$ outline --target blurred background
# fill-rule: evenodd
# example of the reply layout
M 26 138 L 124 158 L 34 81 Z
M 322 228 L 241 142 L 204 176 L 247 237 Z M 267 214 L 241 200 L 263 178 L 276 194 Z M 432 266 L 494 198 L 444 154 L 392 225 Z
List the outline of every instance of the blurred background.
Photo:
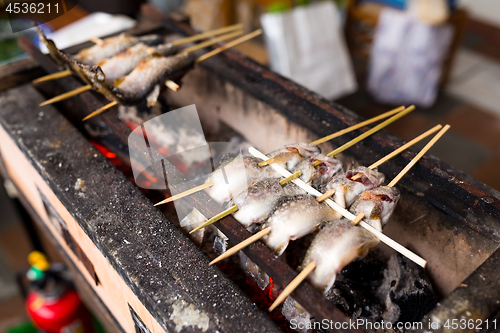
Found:
M 82 0 L 67 13 L 44 26 L 61 48 L 80 43 L 92 37 L 102 37 L 130 27 L 142 19 L 141 6 L 152 6 L 161 12 L 190 22 L 196 30 L 205 31 L 241 22 L 247 32 L 263 27 L 264 36 L 238 46 L 239 51 L 328 99 L 332 100 L 367 118 L 374 116 L 402 104 L 416 104 L 418 109 L 387 129 L 407 141 L 436 123 L 451 124 L 451 130 L 437 144 L 433 151 L 436 156 L 493 188 L 500 191 L 500 173 L 496 173 L 500 162 L 500 0 L 330 0 L 318 1 L 296 0 L 179 0 L 117 1 Z M 28 265 L 26 257 L 33 248 L 23 224 L 23 214 L 8 183 L 1 182 L 0 190 L 0 333 L 28 320 L 21 297 L 14 279 L 14 272 Z M 5 4 L 0 3 L 0 65 L 4 66 L 26 57 L 16 44 L 16 38 L 22 33 L 12 34 L 6 17 Z

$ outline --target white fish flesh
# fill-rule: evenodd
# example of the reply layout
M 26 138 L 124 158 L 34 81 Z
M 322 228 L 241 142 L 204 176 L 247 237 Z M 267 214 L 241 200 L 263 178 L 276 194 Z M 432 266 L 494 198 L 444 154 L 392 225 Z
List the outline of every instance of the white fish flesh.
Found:
M 263 238 L 264 242 L 278 255 L 282 254 L 286 248 L 290 240 L 294 240 L 302 237 L 314 231 L 324 222 L 335 220 L 339 218 L 340 214 L 336 212 L 324 203 L 318 203 L 315 198 L 309 195 L 300 195 L 296 196 L 283 198 L 280 205 L 270 216 L 263 226 L 263 228 L 271 227 L 271 232 Z
M 360 166 L 334 177 L 324 188 L 324 193 L 334 188 L 336 193 L 332 197 L 333 200 L 342 207 L 347 209 L 359 195 L 365 191 L 376 187 L 383 183 L 385 176 L 381 173 L 363 166 Z M 363 175 L 358 180 L 352 180 L 352 177 L 359 173 Z

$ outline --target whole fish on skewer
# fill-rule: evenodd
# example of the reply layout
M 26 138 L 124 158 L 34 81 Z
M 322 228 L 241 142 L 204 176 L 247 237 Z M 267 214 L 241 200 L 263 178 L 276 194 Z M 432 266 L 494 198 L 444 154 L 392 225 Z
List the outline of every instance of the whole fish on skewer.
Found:
M 278 149 L 266 155 L 273 161 L 271 162 L 282 166 L 291 171 L 301 162 L 305 159 L 316 155 L 320 153 L 320 148 L 314 145 L 307 143 L 286 144 L 284 148 Z M 260 162 L 260 166 L 267 165 L 270 161 L 267 164 L 261 163 Z
M 117 36 L 104 39 L 102 42 L 80 51 L 74 56 L 75 60 L 90 66 L 97 65 L 99 62 L 109 58 L 126 49 L 139 43 L 142 43 L 152 45 L 161 43 L 164 41 L 163 37 L 156 35 L 147 35 L 138 37 L 123 33 Z
M 245 228 L 252 230 L 255 225 L 264 221 L 268 216 L 276 207 L 281 198 L 298 194 L 306 194 L 303 190 L 291 183 L 282 184 L 279 179 L 272 179 L 258 182 L 244 190 L 233 198 L 227 205 L 227 207 L 236 207 L 239 209 L 233 215 Z M 333 177 L 342 166 L 340 161 L 332 158 L 319 156 L 323 163 L 314 167 L 318 171 L 312 172 L 304 170 L 304 175 L 308 175 L 312 178 L 303 179 L 308 182 L 321 180 L 326 183 Z M 227 157 L 223 159 L 220 169 L 225 182 L 228 176 L 227 176 L 231 169 L 224 169 L 224 173 L 221 168 L 233 161 Z M 303 164 L 310 170 L 313 161 Z M 218 234 L 222 240 L 221 244 L 225 244 L 225 236 Z M 233 170 L 242 171 L 238 165 L 234 165 Z M 309 159 L 316 161 L 318 157 L 313 157 Z M 214 181 L 216 177 L 211 177 L 209 181 Z M 246 171 L 244 175 L 240 175 L 238 179 L 246 175 Z M 209 195 L 214 195 L 214 192 L 210 192 Z M 221 248 L 225 251 L 225 245 Z M 320 177 L 317 176 L 322 173 Z
M 351 262 L 366 255 L 369 249 L 378 245 L 379 240 L 363 228 L 354 225 L 348 220 L 344 218 L 328 223 L 320 230 L 309 247 L 303 262 L 298 270 L 303 270 L 313 262 L 316 268 L 310 272 L 306 279 L 317 289 L 326 295 L 333 286 L 337 274 L 347 265 Z M 358 197 L 349 210 L 354 214 L 365 213 L 365 221 L 380 231 L 387 223 L 395 208 L 400 197 L 399 190 L 390 187 L 382 186 L 364 192 Z M 310 314 L 290 296 L 288 296 L 283 307 L 282 312 L 288 320 L 300 320 L 305 323 L 310 321 Z
M 363 166 L 358 166 L 335 177 L 329 182 L 326 185 L 323 190 L 325 193 L 332 189 L 336 189 L 332 199 L 343 208 L 349 208 L 355 199 L 363 192 L 381 185 L 385 179 L 384 175 L 376 170 L 372 170 Z M 355 180 L 352 177 L 356 175 L 362 175 Z
M 153 47 L 142 43 L 137 43 L 136 45 L 129 47 L 109 58 L 100 61 L 96 65 L 100 67 L 106 76 L 106 82 L 111 85 L 117 80 L 125 76 L 134 70 L 138 66 L 140 62 L 155 54 L 157 55 L 166 56 L 174 54 L 176 52 L 176 48 L 172 47 L 171 44 L 161 44 Z
M 307 183 L 310 183 L 314 188 L 318 188 L 323 185 L 328 183 L 332 178 L 335 175 L 342 169 L 342 163 L 337 159 L 320 154 L 318 154 L 306 159 L 299 163 L 290 171 L 294 173 L 300 170 L 302 173 L 300 179 Z M 318 161 L 322 162 L 318 165 L 314 165 Z
M 295 240 L 315 231 L 323 222 L 340 219 L 340 214 L 332 209 L 325 203 L 318 203 L 316 199 L 310 195 L 299 195 L 293 197 L 283 198 L 281 203 L 264 224 L 263 229 L 269 228 L 271 232 L 263 238 L 264 243 L 274 251 L 277 255 L 281 255 L 287 247 L 290 240 Z
M 380 241 L 363 228 L 352 225 L 346 218 L 340 220 L 330 222 L 323 227 L 316 236 L 308 250 L 301 267 L 304 268 L 311 262 L 315 263 L 316 267 L 307 277 L 308 281 L 314 286 L 325 293 L 327 293 L 335 281 L 335 276 L 339 272 L 349 263 L 358 258 L 366 255 L 369 249 L 377 245 Z M 350 211 L 354 214 L 364 213 L 366 222 L 378 230 L 381 231 L 387 223 L 395 208 L 400 197 L 398 189 L 382 186 L 363 192 L 351 206 Z

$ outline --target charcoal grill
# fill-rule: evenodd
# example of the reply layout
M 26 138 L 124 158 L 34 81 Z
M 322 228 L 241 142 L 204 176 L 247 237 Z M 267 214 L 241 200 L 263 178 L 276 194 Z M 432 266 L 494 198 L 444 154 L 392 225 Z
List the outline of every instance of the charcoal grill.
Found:
M 37 107 L 45 98 L 82 86 L 76 78 L 70 76 L 36 88 L 28 82 L 34 77 L 58 71 L 57 65 L 26 39 L 20 39 L 20 44 L 36 60 L 23 62 L 3 70 L 0 98 L 0 145 L 2 174 L 16 185 L 22 201 L 44 232 L 52 238 L 77 277 L 79 286 L 102 320 L 115 330 L 130 332 L 279 332 L 279 328 L 217 267 L 208 266 L 208 258 L 187 238 L 107 159 L 88 140 L 96 140 L 126 163 L 128 153 L 127 138 L 131 131 L 113 110 L 82 124 L 83 117 L 107 102 L 91 91 L 53 106 Z M 397 184 L 403 196 L 384 233 L 428 260 L 427 271 L 442 301 L 423 319 L 424 327 L 429 320 L 444 322 L 448 319 L 494 319 L 500 317 L 500 251 L 500 193 L 431 156 L 426 156 Z M 239 133 L 262 151 L 270 151 L 290 142 L 308 142 L 361 121 L 358 115 L 307 90 L 234 51 L 228 51 L 199 65 L 185 77 L 179 92 L 166 92 L 164 97 L 173 106 L 196 104 L 205 131 L 216 133 L 228 127 Z M 343 154 L 342 159 L 367 165 L 402 145 L 402 140 L 382 130 Z M 307 283 L 302 283 L 292 296 L 318 320 L 346 321 L 346 316 Z M 297 273 L 272 254 L 266 246 L 258 242 L 244 250 L 245 254 L 270 275 L 277 285 L 286 286 Z M 155 32 L 189 35 L 194 33 L 186 23 L 165 18 L 158 22 L 146 22 L 131 30 L 135 34 Z M 230 215 L 215 224 L 235 244 L 251 235 Z M 203 193 L 198 193 L 186 199 L 207 217 L 223 210 Z M 416 154 L 408 151 L 379 168 L 389 178 L 393 177 Z M 368 129 L 363 129 L 336 139 L 321 147 L 326 152 Z M 166 161 L 167 172 L 180 180 L 185 176 Z M 177 192 L 190 188 L 189 182 L 178 182 Z M 67 51 L 72 52 L 87 45 L 81 45 Z M 444 332 L 442 327 L 427 331 Z

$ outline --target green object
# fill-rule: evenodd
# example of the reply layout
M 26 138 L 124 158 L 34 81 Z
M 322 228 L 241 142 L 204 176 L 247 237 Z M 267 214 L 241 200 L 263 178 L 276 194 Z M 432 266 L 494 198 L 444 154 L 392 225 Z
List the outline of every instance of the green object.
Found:
M 285 11 L 291 9 L 291 6 L 284 2 L 276 2 L 268 6 L 267 11 L 270 13 L 277 13 Z
M 40 279 L 44 277 L 45 275 L 45 271 L 41 270 L 36 267 L 33 266 L 28 270 L 27 275 L 28 279 L 32 281 L 35 281 Z
M 18 324 L 5 330 L 5 333 L 37 333 L 38 331 L 29 320 L 20 324 Z

